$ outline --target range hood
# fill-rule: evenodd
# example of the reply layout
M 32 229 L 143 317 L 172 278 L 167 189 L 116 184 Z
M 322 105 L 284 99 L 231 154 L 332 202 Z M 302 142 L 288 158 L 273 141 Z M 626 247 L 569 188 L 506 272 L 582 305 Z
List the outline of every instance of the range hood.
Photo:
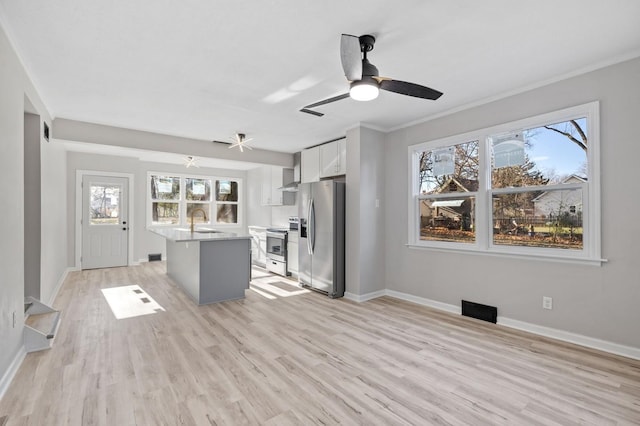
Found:
M 290 181 L 287 182 L 286 178 L 289 177 L 285 174 L 283 177 L 284 183 L 282 187 L 277 189 L 288 192 L 298 192 L 298 184 L 300 183 L 301 169 L 301 152 L 296 152 L 298 153 L 294 153 L 294 163 L 293 174 Z

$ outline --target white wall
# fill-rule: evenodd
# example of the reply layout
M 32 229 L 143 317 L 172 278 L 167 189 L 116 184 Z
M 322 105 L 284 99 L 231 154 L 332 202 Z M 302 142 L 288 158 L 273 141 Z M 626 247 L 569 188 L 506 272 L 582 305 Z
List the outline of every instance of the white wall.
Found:
M 246 172 L 237 170 L 217 169 L 200 167 L 188 169 L 181 165 L 146 162 L 130 157 L 111 156 L 74 152 L 67 152 L 66 186 L 69 196 L 66 203 L 67 213 L 66 217 L 68 230 L 67 240 L 69 243 L 66 250 L 69 266 L 80 266 L 75 264 L 76 196 L 76 170 L 134 174 L 133 237 L 133 258 L 134 262 L 148 259 L 148 254 L 161 253 L 166 258 L 165 240 L 161 237 L 146 230 L 147 200 L 147 172 L 161 172 L 208 176 L 229 177 L 239 178 L 243 180 L 243 190 L 246 198 Z M 241 213 L 242 226 L 227 229 L 231 232 L 246 232 L 247 220 L 247 207 Z
M 640 200 L 636 186 L 640 146 L 636 121 L 640 115 L 640 59 L 635 59 L 484 105 L 390 133 L 386 138 L 386 277 L 387 289 L 456 306 L 464 299 L 497 306 L 499 316 L 640 349 L 640 287 L 637 245 L 640 240 L 640 220 L 635 219 L 640 209 Z M 411 145 L 589 102 L 600 99 L 602 219 L 602 255 L 610 261 L 600 267 L 442 252 L 407 248 L 407 217 L 408 178 L 407 149 Z M 553 310 L 542 310 L 542 295 L 553 297 Z
M 25 96 L 31 101 L 30 112 L 39 115 L 41 119 L 51 123 L 49 113 L 29 78 L 3 28 L 0 29 L 0 191 L 6 201 L 2 210 L 0 249 L 0 396 L 6 388 L 14 370 L 19 364 L 23 353 L 24 295 L 24 135 Z M 65 222 L 56 220 L 66 214 L 61 203 L 51 204 L 46 191 L 54 191 L 57 197 L 66 198 L 64 183 L 60 179 L 60 168 L 65 166 L 58 154 L 53 152 L 41 137 L 41 164 L 49 164 L 41 173 L 43 218 L 41 224 L 41 258 L 45 259 L 41 266 L 41 299 L 47 302 L 65 272 L 64 250 L 60 258 L 58 246 L 66 246 L 66 235 Z M 12 318 L 16 313 L 16 323 L 14 328 Z

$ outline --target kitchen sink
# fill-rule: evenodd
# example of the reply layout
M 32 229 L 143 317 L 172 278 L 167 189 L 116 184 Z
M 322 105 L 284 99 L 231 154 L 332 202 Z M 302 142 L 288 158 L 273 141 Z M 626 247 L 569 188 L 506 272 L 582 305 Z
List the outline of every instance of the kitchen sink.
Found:
M 196 233 L 221 233 L 222 231 L 213 230 L 207 229 L 197 229 L 193 231 Z

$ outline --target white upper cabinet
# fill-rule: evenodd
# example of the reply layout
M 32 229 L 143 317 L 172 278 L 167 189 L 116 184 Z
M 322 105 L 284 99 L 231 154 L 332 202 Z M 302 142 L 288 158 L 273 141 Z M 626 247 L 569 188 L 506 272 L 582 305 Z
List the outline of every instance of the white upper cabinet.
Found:
M 315 148 L 306 149 L 302 151 L 301 156 L 301 182 L 304 183 L 311 182 L 315 182 L 320 180 L 320 147 L 313 147 Z
M 320 146 L 320 178 L 342 175 L 346 174 L 346 139 L 343 138 L 337 141 L 331 142 Z
M 291 205 L 295 204 L 294 194 L 290 192 L 284 192 L 280 189 L 277 189 L 283 186 L 284 167 L 275 166 L 263 166 L 261 169 L 261 204 L 264 205 L 276 206 L 285 205 Z

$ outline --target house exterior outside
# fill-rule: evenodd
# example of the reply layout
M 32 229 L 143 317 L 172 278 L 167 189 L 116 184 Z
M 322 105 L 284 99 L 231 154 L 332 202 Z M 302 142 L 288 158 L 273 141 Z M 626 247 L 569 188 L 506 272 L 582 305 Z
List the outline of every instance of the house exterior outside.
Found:
M 545 192 L 533 199 L 534 207 L 534 216 L 537 218 L 552 218 L 568 214 L 578 218 L 582 218 L 582 196 L 580 191 L 572 190 L 562 190 L 558 191 L 553 191 Z M 585 183 L 586 179 L 576 175 L 570 175 L 561 182 L 562 184 L 581 183 Z

